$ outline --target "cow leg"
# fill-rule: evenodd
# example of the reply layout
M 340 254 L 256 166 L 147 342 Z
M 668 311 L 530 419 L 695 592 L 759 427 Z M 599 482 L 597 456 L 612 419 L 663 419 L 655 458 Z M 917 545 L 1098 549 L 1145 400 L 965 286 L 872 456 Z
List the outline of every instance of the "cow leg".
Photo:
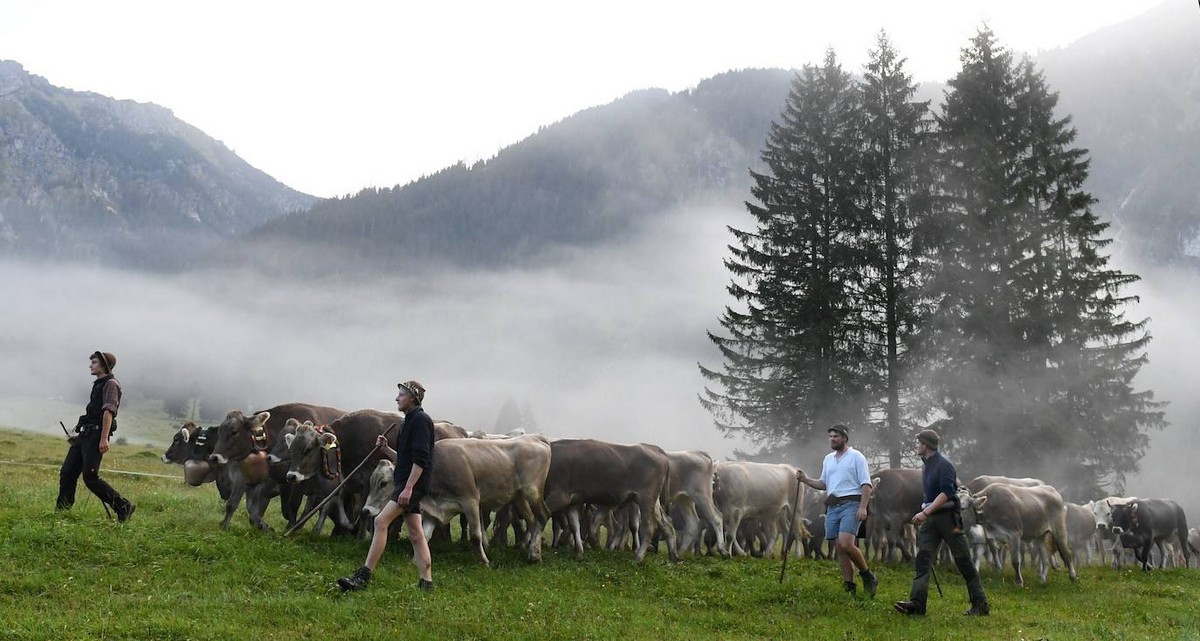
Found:
M 635 560 L 639 562 L 643 561 L 650 546 L 654 530 L 655 513 L 656 501 L 652 502 L 643 501 L 637 504 L 640 509 L 637 521 L 640 533 L 640 540 L 635 539 L 636 547 Z M 631 530 L 634 521 L 631 518 Z
M 281 513 L 287 523 L 289 528 L 294 525 L 298 518 L 301 498 L 301 492 L 289 485 L 280 485 L 280 503 Z
M 490 541 L 491 547 L 499 546 L 508 547 L 508 530 L 510 525 L 514 520 L 512 517 L 513 511 L 513 507 L 511 503 L 498 510 L 492 523 L 492 535 Z M 521 539 L 517 536 L 517 543 Z
M 724 532 L 721 513 L 716 508 L 712 501 L 707 498 L 703 499 L 695 503 L 695 508 L 700 518 L 715 535 L 717 542 L 717 549 L 722 556 L 730 557 L 731 555 L 727 541 Z
M 733 555 L 742 556 L 747 556 L 747 553 L 741 544 L 738 534 L 742 519 L 742 515 L 740 511 L 734 511 L 725 522 L 725 535 L 726 541 L 730 543 Z
M 1012 565 L 1015 571 L 1015 577 L 1016 585 L 1020 586 L 1024 585 L 1022 573 L 1022 565 L 1021 542 L 1019 536 L 1013 534 L 1010 538 L 1010 554 L 1012 558 Z
M 570 535 L 575 548 L 577 558 L 582 558 L 584 553 L 580 523 L 580 517 L 577 505 L 567 508 L 566 514 Z
M 700 528 L 700 520 L 696 504 L 686 498 L 677 501 L 675 506 L 680 518 L 676 528 L 677 534 L 677 545 L 680 550 L 689 550 L 698 536 Z
M 354 525 L 350 520 L 347 513 L 346 506 L 347 498 L 344 494 L 333 500 L 336 505 L 333 516 L 336 524 L 341 530 L 343 535 L 354 532 Z M 336 529 L 334 535 L 339 533 Z
M 674 525 L 669 515 L 662 505 L 656 502 L 654 507 L 658 523 L 657 527 L 665 540 L 668 548 L 668 553 L 670 561 L 675 562 L 679 561 L 679 548 L 676 543 L 676 533 Z
M 248 489 L 246 496 L 246 506 L 249 520 L 252 526 L 265 531 L 270 531 L 271 527 L 266 523 L 263 517 L 269 504 L 270 494 L 267 484 L 274 484 L 269 479 L 251 488 Z M 269 488 L 272 490 L 276 488 Z
M 1162 540 L 1156 540 L 1155 544 L 1159 553 L 1158 567 L 1160 570 L 1164 569 L 1166 561 L 1167 556 Z
M 625 524 L 622 529 L 623 533 L 627 534 L 631 544 L 630 549 L 636 550 L 642 548 L 642 540 L 645 533 L 652 531 L 652 527 L 643 527 L 644 520 L 640 511 L 639 511 L 635 518 L 631 513 L 630 509 L 627 504 L 621 511 L 622 517 L 621 521 Z M 647 551 L 652 543 L 652 538 L 648 538 L 646 545 Z M 623 549 L 625 539 L 623 534 L 622 544 Z
M 478 501 L 474 499 L 469 499 L 463 503 L 462 507 L 463 511 L 459 518 L 465 521 L 465 528 L 472 544 L 473 543 L 480 558 L 486 567 L 491 565 L 485 551 L 483 529 L 482 530 L 480 506 Z
M 532 509 L 529 502 L 523 497 L 517 497 L 508 507 L 510 513 L 517 513 L 527 523 L 537 523 L 538 517 Z M 530 536 L 528 541 L 527 562 L 534 563 L 540 562 L 541 558 L 541 539 L 537 536 Z
M 1055 542 L 1061 559 L 1068 570 L 1069 578 L 1073 581 L 1077 580 L 1076 564 L 1073 552 L 1069 542 L 1066 537 L 1065 532 L 1055 535 Z
M 246 490 L 246 486 L 244 481 L 240 476 L 232 479 L 230 495 L 225 504 L 225 515 L 220 527 L 227 530 L 234 513 L 241 502 Z

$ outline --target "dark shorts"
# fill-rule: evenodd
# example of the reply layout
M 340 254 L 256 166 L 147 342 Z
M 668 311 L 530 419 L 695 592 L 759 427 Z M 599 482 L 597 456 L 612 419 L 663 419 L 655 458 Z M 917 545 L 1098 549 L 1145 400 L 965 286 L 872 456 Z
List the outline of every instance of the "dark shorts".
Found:
M 426 494 L 420 489 L 414 488 L 407 508 L 402 508 L 402 515 L 413 514 L 421 514 L 420 509 L 420 501 Z M 398 497 L 403 489 L 403 485 L 397 484 L 390 497 L 390 499 L 398 504 Z

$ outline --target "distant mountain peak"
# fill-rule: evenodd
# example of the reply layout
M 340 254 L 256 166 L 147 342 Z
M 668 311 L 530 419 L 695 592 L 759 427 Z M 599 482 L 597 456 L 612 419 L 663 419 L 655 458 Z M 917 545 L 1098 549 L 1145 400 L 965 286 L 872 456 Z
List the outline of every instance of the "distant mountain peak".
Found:
M 97 93 L 64 89 L 28 72 L 18 61 L 0 61 L 0 246 L 8 254 L 106 262 L 145 267 L 179 266 L 214 244 L 289 211 L 307 208 L 317 199 L 291 189 L 249 165 L 222 144 L 175 117 L 170 109 L 151 103 L 113 99 Z

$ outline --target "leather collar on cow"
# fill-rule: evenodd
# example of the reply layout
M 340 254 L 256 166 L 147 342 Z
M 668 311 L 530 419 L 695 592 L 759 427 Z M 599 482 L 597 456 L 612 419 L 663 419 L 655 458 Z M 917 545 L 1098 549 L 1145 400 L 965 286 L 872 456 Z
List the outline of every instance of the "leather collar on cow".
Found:
M 338 446 L 336 438 L 334 438 L 322 443 L 321 448 L 322 474 L 325 478 L 333 480 L 340 478 L 342 473 L 341 450 Z

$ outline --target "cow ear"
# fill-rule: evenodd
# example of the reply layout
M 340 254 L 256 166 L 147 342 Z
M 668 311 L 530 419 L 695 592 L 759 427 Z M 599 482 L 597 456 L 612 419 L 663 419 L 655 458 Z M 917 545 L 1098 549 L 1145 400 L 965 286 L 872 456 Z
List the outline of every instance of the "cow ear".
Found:
M 262 426 L 269 420 L 270 416 L 269 412 L 264 411 L 257 414 L 253 417 L 253 419 L 257 426 Z
M 871 482 L 872 486 L 876 486 L 880 483 L 881 479 L 881 477 L 872 477 Z
M 1135 514 L 1138 509 L 1139 503 L 1135 502 L 1131 504 L 1131 511 Z
M 295 438 L 295 433 L 288 433 L 284 435 L 284 440 L 286 447 L 291 448 L 293 442 Z

